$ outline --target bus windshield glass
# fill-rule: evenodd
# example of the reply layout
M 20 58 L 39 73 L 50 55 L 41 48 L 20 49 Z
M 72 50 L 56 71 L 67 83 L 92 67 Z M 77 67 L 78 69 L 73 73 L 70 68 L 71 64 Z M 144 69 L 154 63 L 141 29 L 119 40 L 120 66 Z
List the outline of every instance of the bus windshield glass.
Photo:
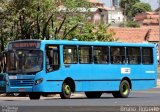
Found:
M 14 51 L 15 50 L 8 52 L 7 55 L 7 72 L 10 73 L 17 74 L 17 73 L 19 74 L 24 73 L 28 74 L 26 73 L 33 73 L 38 72 L 42 70 L 42 51 L 38 50 L 20 50 Z

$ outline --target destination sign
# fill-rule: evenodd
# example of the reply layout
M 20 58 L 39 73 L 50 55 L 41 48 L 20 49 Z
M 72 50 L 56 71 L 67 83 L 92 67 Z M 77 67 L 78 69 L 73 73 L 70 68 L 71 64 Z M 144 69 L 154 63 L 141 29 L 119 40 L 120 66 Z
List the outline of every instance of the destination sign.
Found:
M 21 49 L 25 48 L 25 49 L 29 48 L 34 49 L 39 49 L 40 47 L 40 41 L 22 41 L 18 42 L 12 42 L 9 44 L 9 48 L 10 50 L 15 49 Z

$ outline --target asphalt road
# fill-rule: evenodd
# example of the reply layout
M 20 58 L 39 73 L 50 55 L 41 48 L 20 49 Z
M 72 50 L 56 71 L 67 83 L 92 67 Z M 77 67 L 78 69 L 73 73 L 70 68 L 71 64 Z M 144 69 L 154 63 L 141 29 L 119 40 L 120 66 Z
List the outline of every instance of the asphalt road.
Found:
M 52 111 L 59 112 L 92 112 L 97 112 L 102 111 L 100 112 L 109 111 L 131 111 L 126 109 L 132 109 L 133 107 L 134 111 L 138 111 L 138 109 L 142 109 L 143 112 L 144 112 L 143 108 L 144 106 L 144 109 L 148 109 L 149 106 L 157 112 L 158 111 L 160 111 L 160 88 L 155 88 L 145 91 L 132 91 L 129 97 L 130 98 L 112 98 L 114 97 L 110 94 L 103 94 L 101 98 L 97 99 L 87 99 L 85 95 L 81 93 L 82 94 L 77 94 L 73 95 L 71 99 L 59 99 L 61 98 L 57 95 L 53 97 L 41 97 L 41 99 L 39 100 L 29 100 L 29 98 L 27 97 L 0 97 L 0 106 L 1 104 L 0 110 L 3 112 L 31 112 L 54 112 Z M 6 109 L 12 111 L 5 111 Z

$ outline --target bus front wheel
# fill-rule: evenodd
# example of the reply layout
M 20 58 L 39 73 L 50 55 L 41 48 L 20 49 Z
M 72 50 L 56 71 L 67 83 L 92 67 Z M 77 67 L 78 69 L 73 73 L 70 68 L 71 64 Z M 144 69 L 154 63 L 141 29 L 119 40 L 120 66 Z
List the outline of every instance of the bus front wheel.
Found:
M 100 98 L 102 94 L 102 92 L 85 92 L 85 94 L 87 97 L 88 98 Z
M 40 99 L 40 94 L 38 93 L 29 93 L 29 96 L 30 100 L 36 100 Z
M 130 92 L 130 85 L 128 81 L 127 80 L 123 80 L 120 84 L 119 91 L 113 92 L 112 95 L 116 98 L 127 98 L 129 96 Z
M 71 91 L 72 93 L 70 85 L 66 83 L 63 83 L 62 88 L 62 92 L 60 93 L 60 97 L 63 99 L 69 99 L 71 96 Z

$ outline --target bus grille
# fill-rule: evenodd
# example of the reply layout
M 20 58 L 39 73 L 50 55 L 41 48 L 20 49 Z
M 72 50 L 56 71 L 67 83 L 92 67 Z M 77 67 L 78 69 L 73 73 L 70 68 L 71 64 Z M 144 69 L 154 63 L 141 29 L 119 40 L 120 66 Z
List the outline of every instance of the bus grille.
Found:
M 10 81 L 10 86 L 33 86 L 34 84 L 34 80 L 32 79 L 13 79 L 11 80 Z

